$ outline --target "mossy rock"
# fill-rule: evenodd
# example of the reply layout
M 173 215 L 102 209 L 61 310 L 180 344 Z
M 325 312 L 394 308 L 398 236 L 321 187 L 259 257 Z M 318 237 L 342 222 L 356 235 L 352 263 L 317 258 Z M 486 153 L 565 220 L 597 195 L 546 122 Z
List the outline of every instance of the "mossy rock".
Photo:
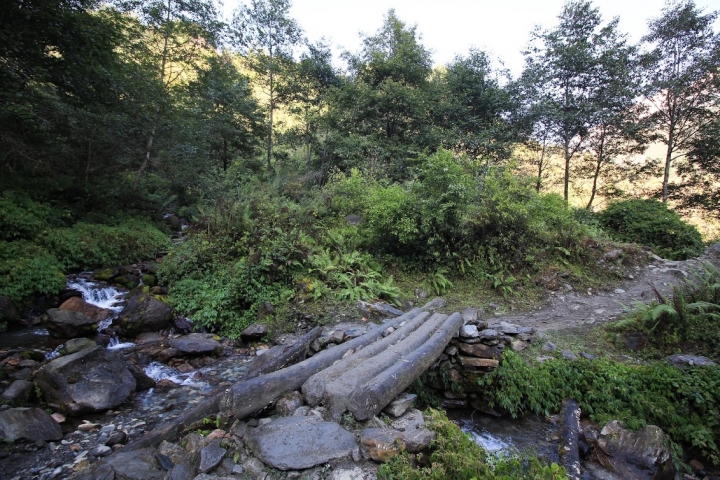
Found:
M 150 287 L 157 285 L 157 280 L 155 275 L 149 274 L 143 274 L 141 278 L 142 280 L 143 285 Z
M 137 287 L 140 283 L 140 279 L 136 275 L 126 274 L 115 278 L 115 283 L 126 288 L 131 290 Z
M 109 281 L 116 277 L 118 272 L 116 268 L 111 268 L 103 268 L 93 271 L 93 279 L 99 281 Z

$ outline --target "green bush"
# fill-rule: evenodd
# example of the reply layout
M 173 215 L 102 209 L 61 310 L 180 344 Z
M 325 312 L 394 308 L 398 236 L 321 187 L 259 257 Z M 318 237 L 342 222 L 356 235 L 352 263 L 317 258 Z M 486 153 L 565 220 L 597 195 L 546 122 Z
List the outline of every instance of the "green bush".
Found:
M 0 294 L 10 297 L 17 306 L 25 306 L 34 295 L 55 295 L 65 286 L 65 277 L 63 273 L 62 266 L 56 257 L 43 248 L 24 240 L 9 242 L 0 240 Z
M 568 361 L 558 358 L 539 363 L 527 363 L 515 352 L 506 349 L 499 368 L 481 379 L 480 384 L 486 387 L 485 393 L 490 397 L 492 405 L 506 410 L 514 417 L 528 413 L 543 415 L 559 412 L 565 398 L 572 398 L 578 401 L 583 412 L 590 415 L 591 420 L 602 424 L 612 419 L 622 420 L 629 428 L 639 428 L 648 424 L 657 425 L 677 443 L 697 449 L 716 465 L 720 464 L 720 449 L 716 441 L 720 436 L 720 369 L 713 367 L 691 367 L 681 370 L 666 363 L 655 363 L 644 366 L 629 365 L 605 359 Z
M 473 441 L 469 435 L 461 431 L 459 427 L 449 420 L 443 411 L 429 409 L 425 412 L 429 417 L 427 427 L 436 433 L 436 438 L 431 445 L 428 467 L 414 467 L 410 455 L 404 452 L 394 457 L 388 462 L 379 467 L 378 478 L 389 480 L 470 480 L 474 479 L 495 480 L 564 480 L 567 474 L 564 468 L 556 464 L 544 466 L 537 459 L 507 458 L 495 459 L 489 463 L 487 452 Z
M 59 219 L 54 216 L 52 208 L 45 204 L 39 203 L 18 193 L 6 191 L 0 195 L 0 240 L 9 240 L 21 239 L 32 240 L 45 229 L 52 225 L 57 225 Z
M 80 222 L 69 228 L 61 228 L 46 230 L 36 241 L 55 255 L 65 270 L 75 270 L 90 269 L 104 266 L 125 264 L 153 258 L 157 252 L 169 248 L 169 238 L 149 222 L 138 220 L 126 220 L 117 225 L 113 226 Z
M 696 228 L 683 222 L 679 215 L 662 202 L 652 199 L 643 200 L 639 199 L 634 199 L 613 203 L 605 210 L 599 214 L 600 221 L 613 237 L 620 241 L 650 246 L 659 256 L 677 261 L 701 254 L 704 247 L 701 236 Z

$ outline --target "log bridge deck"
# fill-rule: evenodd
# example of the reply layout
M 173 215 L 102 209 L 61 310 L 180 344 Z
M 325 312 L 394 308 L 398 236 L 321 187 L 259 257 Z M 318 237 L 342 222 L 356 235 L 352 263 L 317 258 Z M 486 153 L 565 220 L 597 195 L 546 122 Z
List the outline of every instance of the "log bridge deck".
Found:
M 218 412 L 226 419 L 242 419 L 259 412 L 287 392 L 301 390 L 307 403 L 312 406 L 323 403 L 336 421 L 348 410 L 357 420 L 367 420 L 377 414 L 399 394 L 407 388 L 434 363 L 463 324 L 463 317 L 458 313 L 447 315 L 438 313 L 432 314 L 417 308 L 376 327 L 359 337 L 318 353 L 310 358 L 266 374 L 244 379 L 217 396 L 208 399 L 186 413 L 127 445 L 124 450 L 156 446 L 163 440 L 177 436 L 190 425 Z M 301 339 L 294 346 L 286 347 L 289 351 L 310 343 L 321 334 L 318 326 Z M 391 326 L 395 330 L 387 334 Z

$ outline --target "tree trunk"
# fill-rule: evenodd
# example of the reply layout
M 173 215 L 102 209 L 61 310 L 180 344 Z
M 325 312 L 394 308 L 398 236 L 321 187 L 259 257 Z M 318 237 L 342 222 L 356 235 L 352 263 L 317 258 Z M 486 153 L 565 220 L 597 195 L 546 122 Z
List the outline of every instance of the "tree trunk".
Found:
M 313 329 L 302 337 L 292 345 L 280 346 L 274 347 L 256 359 L 251 365 L 245 378 L 245 380 L 276 371 L 298 362 L 304 360 L 308 349 L 311 343 L 321 335 L 322 331 L 322 327 L 318 326 Z
M 422 373 L 426 371 L 441 354 L 452 338 L 459 330 L 463 324 L 463 318 L 458 312 L 449 316 L 424 344 L 405 357 L 401 359 L 358 390 L 350 400 L 349 409 L 357 420 L 367 420 L 377 414 L 399 394 L 411 385 Z
M 413 317 L 420 313 L 420 309 L 414 309 L 409 312 L 389 321 L 365 334 L 328 350 L 323 351 L 304 361 L 287 368 L 259 377 L 245 381 L 238 382 L 222 395 L 220 407 L 223 414 L 239 419 L 260 411 L 284 393 L 300 389 L 307 379 L 316 373 L 328 367 L 341 358 L 350 350 L 355 350 L 359 347 L 364 347 L 377 340 L 388 327 L 397 327 L 400 323 Z
M 272 170 L 272 166 L 271 163 L 273 142 L 272 138 L 273 132 L 273 125 L 274 103 L 274 76 L 273 67 L 271 64 L 270 74 L 269 93 L 270 97 L 269 104 L 269 120 L 268 127 L 267 154 L 267 170 L 269 174 Z
M 569 141 L 565 141 L 564 146 L 565 165 L 564 178 L 564 197 L 566 204 L 569 200 L 569 185 L 570 163 L 571 155 L 569 147 Z
M 668 187 L 670 171 L 674 146 L 674 124 L 671 123 L 669 130 L 668 142 L 667 146 L 665 162 L 663 181 L 662 190 L 662 201 L 666 203 L 668 198 Z
M 560 446 L 559 451 L 561 463 L 567 471 L 568 479 L 573 480 L 580 480 L 581 476 L 580 460 L 579 455 L 579 441 L 580 427 L 579 423 L 580 413 L 580 408 L 577 401 L 570 399 L 566 399 L 563 404 L 560 416 Z

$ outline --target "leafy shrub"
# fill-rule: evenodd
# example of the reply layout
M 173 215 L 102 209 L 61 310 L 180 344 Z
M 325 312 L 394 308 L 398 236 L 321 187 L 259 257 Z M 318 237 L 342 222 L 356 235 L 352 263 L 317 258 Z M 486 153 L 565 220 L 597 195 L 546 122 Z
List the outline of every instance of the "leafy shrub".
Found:
M 66 270 L 90 269 L 102 266 L 126 264 L 154 257 L 156 253 L 169 247 L 169 238 L 149 222 L 137 220 L 126 220 L 118 225 L 112 226 L 80 222 L 69 228 L 58 228 L 45 231 L 37 241 L 54 254 Z
M 674 288 L 671 298 L 665 298 L 657 292 L 658 300 L 648 305 L 642 305 L 626 318 L 617 322 L 610 327 L 614 330 L 625 331 L 640 331 L 648 334 L 656 346 L 662 350 L 677 350 L 681 345 L 684 351 L 690 350 L 713 358 L 720 362 L 720 270 L 710 263 L 705 262 L 686 280 L 680 285 Z
M 53 211 L 48 205 L 39 203 L 21 195 L 13 192 L 5 191 L 0 196 L 0 240 L 26 239 L 31 240 L 39 234 L 50 225 L 56 224 L 57 219 L 53 219 Z
M 62 266 L 56 257 L 43 248 L 23 240 L 8 242 L 0 240 L 0 294 L 10 297 L 17 306 L 25 305 L 31 297 L 40 294 L 53 295 L 59 292 L 65 285 L 65 277 L 62 271 Z
M 629 428 L 639 428 L 648 424 L 657 425 L 676 442 L 696 448 L 716 465 L 720 463 L 720 449 L 715 439 L 720 438 L 720 369 L 713 367 L 689 367 L 683 370 L 665 363 L 655 363 L 645 366 L 636 366 L 619 363 L 606 359 L 567 361 L 558 358 L 539 363 L 527 363 L 515 352 L 506 349 L 499 368 L 478 381 L 485 387 L 493 405 L 503 408 L 514 417 L 528 413 L 543 415 L 559 412 L 564 399 L 573 398 L 579 402 L 582 410 L 594 421 L 601 423 L 614 419 L 622 420 Z
M 649 246 L 660 256 L 675 260 L 680 260 L 701 254 L 703 250 L 703 244 L 701 236 L 697 229 L 693 226 L 686 224 L 675 211 L 669 209 L 665 203 L 652 199 L 633 199 L 610 204 L 607 209 L 598 215 L 602 224 L 619 241 L 636 243 Z
M 378 474 L 379 478 L 390 480 L 443 480 L 447 479 L 462 480 L 480 479 L 495 480 L 529 479 L 536 480 L 559 480 L 567 478 L 565 468 L 555 464 L 544 466 L 535 458 L 525 460 L 518 458 L 504 458 L 488 463 L 488 455 L 483 448 L 476 444 L 469 435 L 461 431 L 459 427 L 449 420 L 443 411 L 429 409 L 425 412 L 429 417 L 428 428 L 436 433 L 436 438 L 431 446 L 429 458 L 429 467 L 414 468 L 409 455 L 405 452 L 394 457 L 387 463 L 380 466 Z

